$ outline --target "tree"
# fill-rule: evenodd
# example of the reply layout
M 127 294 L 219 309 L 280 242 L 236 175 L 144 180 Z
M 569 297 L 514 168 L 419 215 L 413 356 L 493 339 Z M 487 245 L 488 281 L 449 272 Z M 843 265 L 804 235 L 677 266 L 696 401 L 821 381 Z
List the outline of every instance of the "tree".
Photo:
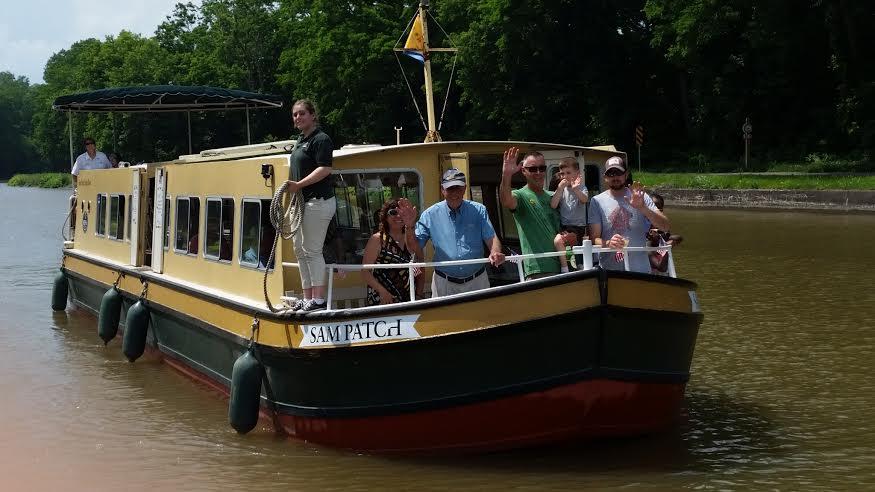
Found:
M 0 72 L 0 148 L 5 149 L 0 155 L 0 179 L 5 179 L 17 172 L 24 170 L 33 165 L 33 160 L 35 153 L 30 140 L 30 136 L 32 131 L 30 122 L 33 114 L 33 102 L 29 91 L 30 87 L 27 77 L 17 76 L 9 72 Z

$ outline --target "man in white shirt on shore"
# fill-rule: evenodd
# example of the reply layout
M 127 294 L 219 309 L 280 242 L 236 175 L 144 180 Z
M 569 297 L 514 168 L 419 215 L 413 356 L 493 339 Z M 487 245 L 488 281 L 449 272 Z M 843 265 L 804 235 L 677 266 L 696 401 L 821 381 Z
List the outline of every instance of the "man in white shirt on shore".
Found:
M 108 169 L 112 167 L 111 163 L 107 157 L 103 152 L 97 151 L 94 139 L 87 136 L 84 140 L 86 151 L 77 157 L 74 164 L 71 172 L 72 176 L 73 188 L 77 188 L 78 175 L 80 171 L 91 169 Z

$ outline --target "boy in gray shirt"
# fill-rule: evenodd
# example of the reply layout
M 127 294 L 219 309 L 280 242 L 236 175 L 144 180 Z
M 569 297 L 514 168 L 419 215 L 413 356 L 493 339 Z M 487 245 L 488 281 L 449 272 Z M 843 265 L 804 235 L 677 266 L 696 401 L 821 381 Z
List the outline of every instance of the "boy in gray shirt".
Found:
M 586 228 L 587 223 L 586 204 L 589 198 L 587 189 L 580 174 L 579 165 L 576 159 L 572 157 L 567 157 L 560 160 L 559 173 L 562 178 L 559 182 L 556 190 L 551 199 L 551 206 L 560 212 L 560 232 L 554 237 L 554 244 L 556 251 L 566 253 L 566 247 L 580 245 L 587 235 Z M 560 271 L 564 273 L 569 271 L 566 255 L 559 256 L 560 266 Z

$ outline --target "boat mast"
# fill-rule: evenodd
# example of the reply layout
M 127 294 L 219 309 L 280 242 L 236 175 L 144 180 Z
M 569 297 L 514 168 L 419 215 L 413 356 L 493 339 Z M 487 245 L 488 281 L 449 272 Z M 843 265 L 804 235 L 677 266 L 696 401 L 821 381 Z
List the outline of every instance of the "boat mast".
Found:
M 428 127 L 425 142 L 440 142 L 441 138 L 436 126 L 431 65 L 429 52 L 430 50 L 428 32 L 427 14 L 429 7 L 429 0 L 421 0 L 419 7 L 419 15 L 422 22 L 422 29 L 424 50 L 423 54 L 424 60 L 423 64 L 425 89 L 426 93 L 427 119 Z

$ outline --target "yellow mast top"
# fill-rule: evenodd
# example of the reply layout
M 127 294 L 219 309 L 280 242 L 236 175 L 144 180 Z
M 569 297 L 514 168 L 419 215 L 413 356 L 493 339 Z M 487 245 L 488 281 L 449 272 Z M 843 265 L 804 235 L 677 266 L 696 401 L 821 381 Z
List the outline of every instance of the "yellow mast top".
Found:
M 422 22 L 423 48 L 424 64 L 424 73 L 426 96 L 428 130 L 424 142 L 440 142 L 441 138 L 437 130 L 433 97 L 433 89 L 429 48 L 427 13 L 429 6 L 429 0 L 421 0 L 419 8 L 419 17 Z
M 441 138 L 437 127 L 430 56 L 430 52 L 456 52 L 457 48 L 432 48 L 429 43 L 428 28 L 427 20 L 429 7 L 429 0 L 420 0 L 418 11 L 412 22 L 407 41 L 403 49 L 395 48 L 396 52 L 403 52 L 417 59 L 421 57 L 423 66 L 427 116 L 423 122 L 427 132 L 424 142 L 440 142 Z

